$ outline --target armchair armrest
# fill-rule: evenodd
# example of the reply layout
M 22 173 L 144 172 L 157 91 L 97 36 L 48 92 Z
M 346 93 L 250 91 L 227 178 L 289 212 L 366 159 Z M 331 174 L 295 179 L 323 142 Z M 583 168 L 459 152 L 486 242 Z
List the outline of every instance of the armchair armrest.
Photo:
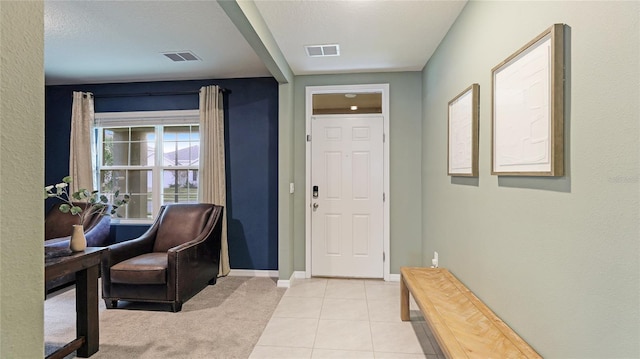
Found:
M 168 251 L 167 283 L 169 287 L 175 286 L 176 290 L 171 292 L 176 295 L 172 299 L 182 302 L 186 301 L 198 292 L 201 288 L 201 284 L 213 281 L 217 278 L 219 262 L 219 249 L 216 253 L 205 241 L 198 241 L 186 246 L 182 245 L 175 247 Z
M 66 236 L 64 237 L 52 238 L 44 241 L 44 246 L 53 246 L 57 247 L 61 246 L 58 244 L 62 243 L 68 247 L 70 238 L 70 236 Z
M 87 246 L 92 247 L 103 247 L 107 246 L 111 244 L 109 238 L 110 231 L 111 217 L 107 215 L 103 215 L 95 225 L 85 232 L 85 236 L 87 241 Z
M 182 302 L 187 300 L 198 292 L 200 288 L 200 283 L 215 283 L 218 274 L 221 243 L 221 228 L 222 208 L 219 206 L 217 215 L 214 215 L 211 222 L 206 230 L 193 240 L 174 247 L 168 250 L 168 285 L 172 285 L 175 283 L 180 283 L 180 290 L 176 290 L 176 296 L 175 300 Z

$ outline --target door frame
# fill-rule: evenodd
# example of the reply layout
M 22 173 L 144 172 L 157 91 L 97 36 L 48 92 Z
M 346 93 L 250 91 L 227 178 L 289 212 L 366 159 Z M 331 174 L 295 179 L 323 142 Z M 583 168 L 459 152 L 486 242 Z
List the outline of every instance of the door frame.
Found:
M 305 278 L 311 278 L 311 263 L 312 259 L 311 242 L 311 206 L 312 202 L 311 193 L 311 143 L 309 139 L 311 135 L 311 118 L 313 117 L 312 106 L 312 96 L 316 94 L 339 93 L 382 93 L 382 110 L 384 139 L 383 144 L 383 189 L 384 193 L 383 210 L 383 248 L 384 252 L 381 258 L 383 261 L 383 279 L 389 282 L 390 272 L 390 221 L 389 210 L 391 197 L 389 179 L 389 150 L 390 146 L 389 125 L 389 84 L 365 84 L 363 85 L 308 86 L 307 85 L 305 95 L 305 131 L 307 138 L 305 141 L 306 163 L 305 168 Z

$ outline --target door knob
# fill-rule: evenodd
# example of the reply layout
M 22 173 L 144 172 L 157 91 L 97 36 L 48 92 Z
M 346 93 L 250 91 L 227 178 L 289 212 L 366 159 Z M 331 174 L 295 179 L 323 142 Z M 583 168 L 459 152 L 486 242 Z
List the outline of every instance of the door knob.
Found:
M 313 203 L 313 208 L 314 210 L 318 208 L 319 207 L 318 203 Z

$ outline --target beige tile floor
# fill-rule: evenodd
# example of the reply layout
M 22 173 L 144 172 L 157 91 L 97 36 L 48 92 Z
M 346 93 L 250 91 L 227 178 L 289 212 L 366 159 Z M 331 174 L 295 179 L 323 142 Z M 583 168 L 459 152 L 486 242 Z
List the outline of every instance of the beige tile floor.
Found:
M 399 283 L 373 280 L 339 279 L 296 279 L 291 288 L 286 291 L 250 356 L 251 359 L 266 358 L 364 358 L 413 359 L 417 358 L 444 359 L 443 355 L 413 300 L 411 306 L 411 321 L 403 323 L 400 319 L 400 298 Z

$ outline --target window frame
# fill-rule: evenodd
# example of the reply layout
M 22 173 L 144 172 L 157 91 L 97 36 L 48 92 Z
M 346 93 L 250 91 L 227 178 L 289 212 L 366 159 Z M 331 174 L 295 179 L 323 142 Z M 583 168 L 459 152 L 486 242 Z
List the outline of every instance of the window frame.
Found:
M 163 202 L 162 183 L 163 171 L 168 168 L 179 170 L 197 170 L 199 175 L 200 166 L 164 166 L 162 152 L 157 150 L 163 147 L 164 127 L 169 126 L 199 126 L 200 144 L 203 138 L 200 132 L 200 115 L 199 110 L 172 110 L 168 111 L 143 111 L 121 112 L 96 112 L 94 116 L 95 155 L 93 162 L 94 183 L 100 185 L 100 171 L 105 169 L 102 165 L 103 155 L 103 128 L 111 128 L 154 127 L 156 152 L 153 166 L 143 165 L 123 165 L 107 166 L 109 170 L 151 170 L 153 179 L 151 192 L 152 200 L 152 218 L 114 218 L 112 222 L 122 224 L 151 224 L 159 211 Z

